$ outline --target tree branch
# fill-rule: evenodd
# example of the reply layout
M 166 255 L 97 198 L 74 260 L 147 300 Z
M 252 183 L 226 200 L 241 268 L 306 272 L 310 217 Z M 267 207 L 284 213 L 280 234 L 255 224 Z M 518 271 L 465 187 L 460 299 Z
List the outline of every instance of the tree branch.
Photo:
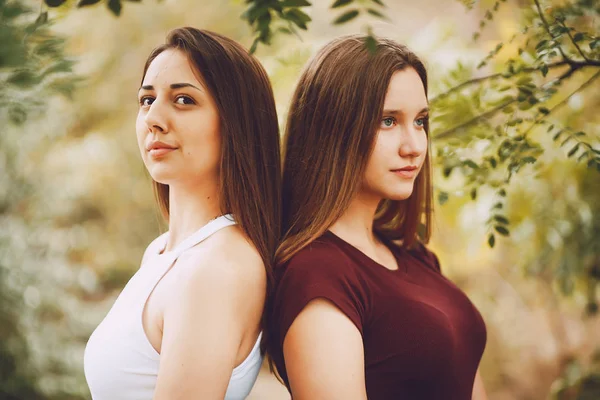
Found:
M 445 92 L 441 93 L 429 101 L 434 102 L 466 87 L 475 84 L 479 83 L 486 80 L 494 80 L 503 77 L 503 73 L 497 73 L 478 78 L 471 79 L 451 88 Z M 561 61 L 546 65 L 550 69 L 551 69 L 567 65 L 571 65 L 566 61 Z M 528 67 L 521 69 L 518 73 L 514 74 L 517 75 L 523 72 L 533 72 L 540 69 L 537 67 Z M 600 67 L 600 61 L 599 64 Z
M 459 125 L 449 129 L 437 135 L 433 136 L 434 140 L 446 138 L 454 134 L 458 131 L 470 126 L 476 124 L 482 120 L 487 119 L 493 116 L 498 112 L 507 106 L 514 103 L 518 100 L 514 97 L 513 99 L 491 109 Z M 584 68 L 581 66 L 577 66 L 571 65 L 568 71 L 567 71 L 557 78 L 556 77 L 555 81 L 560 82 L 570 77 L 574 73 L 578 70 Z M 600 73 L 599 71 L 594 77 Z
M 484 119 L 491 117 L 499 111 L 517 101 L 515 98 L 500 105 L 463 123 L 434 136 L 435 140 L 439 139 L 443 139 L 454 134 L 456 132 L 460 130 L 475 124 Z
M 561 25 L 565 28 L 567 29 L 567 33 L 572 43 L 578 52 L 582 57 L 585 61 L 589 61 L 589 60 L 585 54 L 584 54 L 579 46 L 575 41 L 573 36 L 572 36 L 570 31 L 563 22 Z
M 570 94 L 550 109 L 548 113 L 544 114 L 540 113 L 538 117 L 531 125 L 523 134 L 525 136 L 542 120 L 559 108 L 563 106 L 568 103 L 569 99 L 576 94 L 581 91 L 588 87 L 592 82 L 600 76 L 600 71 L 598 71 L 589 79 L 582 84 Z
M 539 3 L 539 0 L 534 0 L 535 3 L 538 11 L 538 14 L 547 32 L 552 39 L 555 40 L 555 36 L 551 34 L 550 27 L 543 14 L 543 12 Z M 569 62 L 571 61 L 566 55 L 562 49 L 559 44 L 558 49 L 562 56 L 565 61 Z

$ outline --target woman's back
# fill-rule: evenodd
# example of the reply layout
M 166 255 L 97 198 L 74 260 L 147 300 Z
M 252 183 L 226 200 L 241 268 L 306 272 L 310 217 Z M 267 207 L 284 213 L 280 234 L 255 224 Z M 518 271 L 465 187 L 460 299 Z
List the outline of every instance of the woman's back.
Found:
M 168 232 L 160 236 L 148 246 L 141 267 L 127 284 L 104 320 L 92 335 L 86 348 L 84 365 L 86 376 L 93 399 L 103 400 L 126 399 L 153 399 L 160 364 L 160 355 L 150 341 L 143 325 L 142 317 L 149 298 L 161 281 L 171 274 L 180 272 L 176 269 L 187 267 L 178 265 L 178 259 L 198 246 L 205 240 L 222 229 L 236 224 L 231 216 L 221 216 L 204 226 L 171 251 L 164 251 L 168 236 Z M 225 399 L 243 399 L 248 395 L 255 381 L 262 363 L 262 357 L 259 346 L 262 334 L 258 335 L 247 357 L 232 371 Z M 211 260 L 196 259 L 197 263 L 206 264 Z

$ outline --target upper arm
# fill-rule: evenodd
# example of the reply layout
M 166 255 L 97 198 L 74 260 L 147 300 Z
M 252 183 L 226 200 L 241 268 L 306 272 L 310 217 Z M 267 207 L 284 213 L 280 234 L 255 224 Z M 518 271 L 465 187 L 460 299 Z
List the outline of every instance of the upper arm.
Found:
M 475 378 L 472 396 L 473 400 L 488 400 L 487 396 L 479 371 L 477 371 Z
M 243 253 L 231 251 L 210 258 L 210 265 L 192 265 L 186 260 L 180 265 L 173 266 L 179 269 L 177 278 L 179 283 L 164 311 L 160 364 L 154 400 L 199 398 L 206 399 L 223 399 L 225 395 L 241 342 L 246 331 L 259 320 L 262 309 L 261 284 L 252 281 L 257 278 L 248 273 L 248 264 L 257 261 L 247 257 L 242 263 Z
M 364 353 L 361 333 L 353 322 L 338 308 L 327 299 L 319 298 L 311 301 L 299 314 L 290 327 L 284 339 L 283 349 L 287 373 L 294 400 L 315 399 L 366 399 L 364 364 Z

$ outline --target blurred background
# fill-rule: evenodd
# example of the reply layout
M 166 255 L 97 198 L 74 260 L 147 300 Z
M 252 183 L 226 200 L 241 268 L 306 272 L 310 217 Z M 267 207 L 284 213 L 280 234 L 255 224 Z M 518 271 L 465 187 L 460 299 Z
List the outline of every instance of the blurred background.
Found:
M 169 29 L 187 25 L 223 33 L 250 48 L 267 25 L 272 35 L 257 43 L 256 54 L 271 76 L 282 128 L 289 100 L 304 63 L 323 45 L 340 34 L 366 32 L 389 37 L 410 46 L 428 65 L 432 119 L 432 149 L 435 162 L 436 213 L 432 249 L 439 255 L 443 272 L 467 293 L 487 321 L 488 339 L 480 370 L 490 399 L 600 399 L 600 323 L 597 300 L 600 271 L 600 85 L 599 4 L 592 0 L 557 1 L 513 0 L 503 1 L 407 0 L 347 1 L 287 1 L 288 13 L 270 26 L 257 17 L 274 1 L 211 0 L 118 1 L 0 1 L 0 399 L 90 399 L 83 372 L 83 351 L 88 338 L 139 264 L 146 245 L 166 228 L 160 217 L 135 140 L 137 96 L 143 64 L 151 49 L 162 43 Z M 288 393 L 264 367 L 250 399 L 289 399 Z M 300 33 L 288 35 L 290 26 Z

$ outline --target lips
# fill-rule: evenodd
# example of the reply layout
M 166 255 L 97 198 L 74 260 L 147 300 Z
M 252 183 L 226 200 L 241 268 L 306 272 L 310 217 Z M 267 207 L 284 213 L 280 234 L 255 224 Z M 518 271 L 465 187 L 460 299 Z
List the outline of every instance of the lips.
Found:
M 147 151 L 164 149 L 168 149 L 172 150 L 177 148 L 176 147 L 163 142 L 157 141 L 155 141 L 150 143 L 146 148 Z
M 416 176 L 418 172 L 418 166 L 414 166 L 410 165 L 412 166 L 407 166 L 399 169 L 395 169 L 391 171 L 399 177 L 406 178 L 412 178 Z
M 165 155 L 177 149 L 177 147 L 168 144 L 163 142 L 158 141 L 154 141 L 147 146 L 146 149 L 150 155 L 151 156 L 157 158 L 155 157 L 160 157 Z

